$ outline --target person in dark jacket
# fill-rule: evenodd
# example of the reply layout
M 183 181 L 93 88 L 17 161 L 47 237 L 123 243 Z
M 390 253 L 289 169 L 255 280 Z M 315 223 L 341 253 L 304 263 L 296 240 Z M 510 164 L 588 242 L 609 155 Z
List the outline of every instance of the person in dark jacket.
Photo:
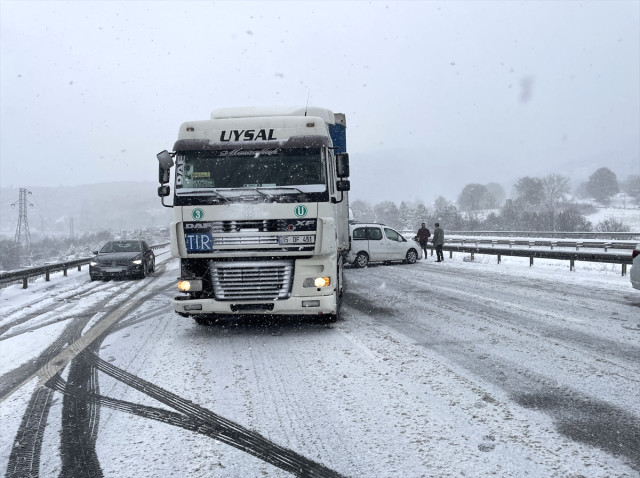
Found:
M 429 238 L 431 234 L 428 228 L 426 228 L 425 223 L 422 223 L 420 228 L 417 233 L 417 239 L 420 245 L 423 252 L 423 257 L 421 258 L 427 259 L 427 246 Z
M 444 260 L 442 249 L 444 242 L 444 233 L 443 229 L 439 227 L 439 223 L 435 223 L 435 227 L 432 242 L 436 250 L 437 258 L 436 262 L 443 262 Z

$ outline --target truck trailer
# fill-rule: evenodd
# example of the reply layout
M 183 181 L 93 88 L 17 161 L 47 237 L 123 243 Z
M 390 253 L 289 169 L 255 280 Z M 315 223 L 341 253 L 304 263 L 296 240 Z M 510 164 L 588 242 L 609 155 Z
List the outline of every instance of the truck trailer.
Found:
M 178 315 L 190 317 L 203 324 L 220 315 L 313 315 L 331 321 L 338 318 L 343 287 L 343 267 L 349 247 L 348 222 L 349 160 L 346 148 L 346 119 L 344 114 L 317 107 L 291 107 L 287 108 L 229 108 L 214 110 L 209 120 L 189 121 L 182 124 L 172 151 L 158 153 L 160 186 L 157 190 L 163 205 L 173 209 L 173 219 L 170 225 L 171 255 L 180 260 L 179 295 L 170 301 Z M 165 205 L 165 198 L 170 195 L 170 171 L 175 164 L 173 202 Z

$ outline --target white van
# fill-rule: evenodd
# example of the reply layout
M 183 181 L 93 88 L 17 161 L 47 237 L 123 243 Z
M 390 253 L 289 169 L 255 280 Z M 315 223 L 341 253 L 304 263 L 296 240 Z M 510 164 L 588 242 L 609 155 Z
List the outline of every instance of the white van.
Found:
M 418 243 L 412 239 L 408 240 L 395 230 L 383 224 L 369 223 L 357 223 L 349 225 L 350 251 L 347 256 L 347 261 L 357 267 L 365 267 L 371 262 L 402 261 L 409 264 L 415 263 L 419 255 L 420 247 Z

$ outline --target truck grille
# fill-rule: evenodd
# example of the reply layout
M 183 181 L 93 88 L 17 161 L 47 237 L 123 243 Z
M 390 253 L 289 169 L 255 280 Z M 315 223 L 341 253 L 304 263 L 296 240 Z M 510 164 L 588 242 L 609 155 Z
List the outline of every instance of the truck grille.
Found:
M 211 262 L 211 278 L 216 299 L 221 300 L 276 300 L 285 299 L 290 296 L 293 266 L 293 261 L 241 261 L 236 262 Z
M 313 253 L 316 241 L 301 243 L 281 243 L 280 238 L 287 236 L 315 236 L 317 232 L 317 219 L 265 219 L 259 220 L 184 222 L 185 234 L 200 233 L 211 234 L 211 250 L 205 250 L 189 251 L 193 253 L 206 253 L 225 254 L 229 256 L 251 254 L 262 256 L 282 254 L 287 255 L 309 255 Z
M 287 230 L 287 220 L 243 220 L 241 221 L 213 221 L 211 224 L 211 232 L 216 233 L 222 233 L 239 232 L 243 230 L 266 232 L 283 232 Z

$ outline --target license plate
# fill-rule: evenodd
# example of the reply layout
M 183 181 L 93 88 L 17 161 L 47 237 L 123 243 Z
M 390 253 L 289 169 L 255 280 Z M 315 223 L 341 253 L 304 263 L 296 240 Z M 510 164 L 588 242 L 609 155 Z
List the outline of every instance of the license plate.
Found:
M 196 251 L 208 251 L 212 250 L 213 242 L 212 233 L 193 233 L 191 234 L 185 234 L 185 242 L 187 251 L 191 252 Z
M 279 236 L 279 244 L 283 245 L 300 244 L 302 245 L 307 244 L 315 244 L 315 235 L 296 235 L 294 236 Z
M 113 268 L 114 267 L 110 268 L 106 268 L 105 267 L 104 272 L 111 273 L 118 273 L 123 272 L 123 268 L 117 267 Z

